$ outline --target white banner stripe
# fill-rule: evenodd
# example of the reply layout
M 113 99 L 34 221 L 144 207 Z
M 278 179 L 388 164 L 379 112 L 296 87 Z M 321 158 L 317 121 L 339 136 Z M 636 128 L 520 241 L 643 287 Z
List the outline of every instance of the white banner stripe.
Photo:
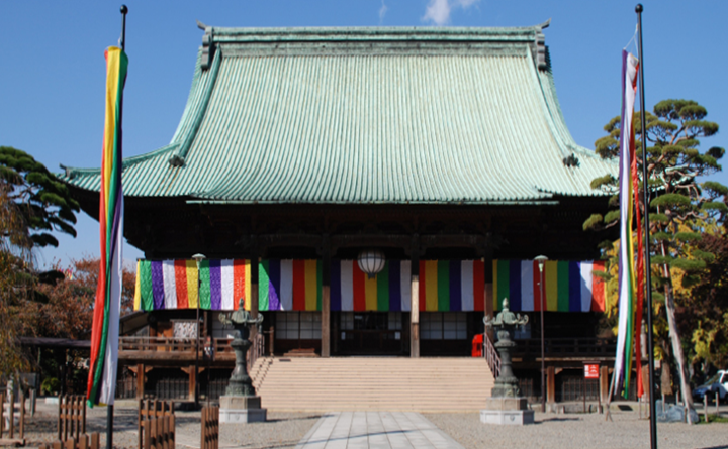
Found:
M 292 265 L 293 261 L 292 259 L 285 259 L 280 262 L 281 269 L 280 276 L 280 295 L 281 311 L 291 311 L 293 307 L 292 304 L 292 285 L 293 269 Z
M 174 260 L 163 260 L 163 273 L 164 295 L 165 309 L 177 309 L 176 287 L 175 274 Z
M 235 299 L 234 296 L 234 263 L 233 259 L 222 259 L 220 262 L 221 295 L 221 310 L 234 310 Z
M 580 279 L 581 312 L 589 312 L 593 295 L 592 293 L 593 289 L 593 261 L 584 261 L 579 263 Z
M 99 404 L 113 405 L 114 401 L 117 376 L 119 329 L 119 322 L 121 295 L 122 290 L 123 242 L 123 199 L 120 204 L 119 230 L 116 236 L 115 252 L 112 256 L 112 266 L 108 276 L 111 276 L 110 283 L 111 288 L 109 302 L 109 321 L 107 337 L 107 344 L 104 353 L 104 366 L 99 388 Z

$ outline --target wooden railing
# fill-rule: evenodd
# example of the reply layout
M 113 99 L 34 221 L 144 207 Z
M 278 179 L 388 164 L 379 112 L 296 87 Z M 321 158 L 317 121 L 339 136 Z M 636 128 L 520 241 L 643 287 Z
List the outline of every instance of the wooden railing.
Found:
M 176 359 L 194 359 L 197 346 L 194 339 L 166 337 L 120 337 L 119 342 L 120 358 L 135 353 L 135 356 L 154 358 L 159 358 L 160 353 L 167 353 Z M 233 338 L 214 338 L 212 342 L 214 353 L 214 357 L 229 360 L 234 360 L 234 352 L 230 344 Z M 248 363 L 251 368 L 256 360 L 265 354 L 265 337 L 258 332 L 248 353 Z M 205 341 L 200 339 L 198 356 L 200 361 L 204 359 L 204 349 Z
M 614 357 L 616 350 L 616 339 L 590 338 L 546 338 L 544 341 L 544 349 L 545 357 L 555 359 L 567 357 L 590 358 L 607 358 Z M 541 350 L 541 340 L 537 338 L 523 339 L 516 340 L 517 345 L 513 352 L 514 356 L 523 357 L 533 357 L 540 358 Z
M 483 355 L 491 370 L 493 376 L 497 378 L 499 376 L 501 367 L 501 360 L 487 332 L 483 333 Z
M 250 372 L 258 358 L 264 355 L 265 347 L 265 341 L 264 336 L 259 331 L 255 336 L 252 341 L 252 345 L 248 351 L 247 358 L 247 364 L 248 372 Z
M 80 441 L 81 435 L 86 433 L 86 402 L 84 396 L 76 395 L 72 396 L 68 395 L 64 395 L 59 398 L 58 429 L 58 440 L 65 442 L 70 438 Z

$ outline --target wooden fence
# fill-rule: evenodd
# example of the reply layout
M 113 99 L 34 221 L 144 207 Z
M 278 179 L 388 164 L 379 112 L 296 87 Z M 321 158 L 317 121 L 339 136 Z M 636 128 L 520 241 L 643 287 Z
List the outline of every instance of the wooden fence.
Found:
M 151 420 L 165 417 L 174 416 L 174 403 L 170 401 L 147 400 L 141 399 L 139 407 L 139 424 L 138 428 L 139 440 L 139 448 L 146 448 L 146 441 L 151 438 L 152 431 L 150 426 L 154 426 L 158 424 L 151 424 Z M 174 432 L 174 426 L 172 426 L 172 432 Z
M 201 444 L 200 449 L 218 449 L 219 421 L 219 407 L 203 407 L 201 417 Z
M 81 435 L 86 433 L 86 410 L 85 397 L 78 395 L 68 395 L 59 397 L 58 432 L 58 440 L 64 442 L 71 439 L 79 440 Z
M 0 442 L 3 444 L 15 444 L 23 441 L 24 437 L 25 413 L 25 389 L 20 387 L 19 422 L 19 439 L 15 439 L 15 404 L 13 396 L 11 394 L 11 398 L 8 402 L 7 400 L 8 392 L 4 389 L 0 390 Z M 8 428 L 4 429 L 5 423 L 5 413 L 6 403 L 7 401 L 8 414 Z M 8 440 L 3 439 L 3 435 L 7 431 Z
M 171 449 L 175 448 L 175 415 L 172 414 L 145 420 L 143 426 L 144 432 L 142 444 L 139 449 Z
M 99 437 L 99 433 L 94 433 L 90 435 L 83 434 L 76 438 L 70 438 L 65 441 L 58 441 L 51 443 L 40 444 L 37 449 L 100 449 Z

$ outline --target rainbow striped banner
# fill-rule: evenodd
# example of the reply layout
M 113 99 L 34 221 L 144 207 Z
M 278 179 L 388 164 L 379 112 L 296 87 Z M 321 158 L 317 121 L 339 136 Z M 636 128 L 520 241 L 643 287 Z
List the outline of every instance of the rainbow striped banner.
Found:
M 380 273 L 370 279 L 359 267 L 355 260 L 331 260 L 331 310 L 346 312 L 380 311 L 409 312 L 412 304 L 411 275 L 412 269 L 410 260 L 388 260 Z M 479 260 L 420 260 L 420 280 L 419 303 L 421 312 L 484 312 L 485 284 L 485 263 Z M 323 267 L 321 260 L 270 259 L 259 262 L 258 304 L 260 311 L 322 311 Z M 133 310 L 156 310 L 196 308 L 198 303 L 197 270 L 194 260 L 169 260 L 159 261 L 139 260 Z M 604 283 L 592 274 L 593 269 L 604 270 L 604 263 L 599 261 L 574 262 L 560 261 L 547 261 L 545 266 L 546 310 L 565 312 L 604 311 Z M 241 297 L 244 301 L 245 309 L 249 310 L 252 284 L 250 260 L 245 259 L 208 259 L 201 262 L 199 304 L 202 310 L 236 310 Z M 511 311 L 540 311 L 538 295 L 538 266 L 531 260 L 493 260 L 493 294 L 495 311 L 506 296 L 511 300 Z
M 306 260 L 288 259 L 278 260 L 273 259 L 262 261 L 259 265 L 259 311 L 322 311 L 322 304 L 323 266 L 321 260 Z
M 133 310 L 147 311 L 177 309 L 193 309 L 198 306 L 204 310 L 237 310 L 241 298 L 247 311 L 252 309 L 250 299 L 252 295 L 251 266 L 249 259 L 205 259 L 200 262 L 199 279 L 200 288 L 198 293 L 198 271 L 194 260 L 177 259 L 160 261 L 138 260 Z M 259 263 L 258 305 L 260 311 L 320 311 L 322 307 L 322 262 L 318 260 L 264 260 Z
M 619 260 L 619 310 L 617 348 L 614 369 L 614 379 L 615 391 L 623 390 L 624 397 L 628 396 L 632 360 L 636 340 L 639 353 L 639 336 L 641 323 L 635 323 L 636 299 L 641 303 L 641 291 L 637 294 L 635 285 L 644 285 L 642 277 L 644 273 L 635 272 L 635 263 L 634 244 L 632 232 L 636 197 L 639 184 L 635 151 L 633 115 L 639 69 L 639 61 L 630 53 L 623 49 L 622 56 L 623 67 L 622 72 L 622 115 L 620 133 L 620 172 L 619 179 L 620 201 L 620 237 Z M 643 393 L 641 382 L 641 364 L 637 366 L 638 376 L 638 394 Z M 637 274 L 639 281 L 634 277 Z M 641 357 L 638 352 L 637 359 Z M 645 261 L 641 261 L 641 267 Z
M 122 160 L 121 115 L 123 91 L 128 63 L 127 55 L 119 48 L 110 46 L 105 52 L 107 71 L 105 120 L 101 172 L 99 220 L 100 226 L 100 267 L 94 307 L 91 341 L 89 374 L 87 385 L 87 406 L 114 404 L 118 356 L 118 334 L 122 273 L 123 195 L 121 182 Z
M 421 312 L 476 311 L 484 311 L 484 295 L 485 291 L 484 274 L 484 262 L 477 260 L 421 260 L 420 267 L 419 307 Z
M 604 261 L 564 261 L 546 260 L 543 274 L 544 282 L 544 311 L 555 312 L 605 312 L 605 285 L 601 278 L 594 276 L 593 271 L 604 271 Z M 516 312 L 530 312 L 541 311 L 540 276 L 538 262 L 531 260 L 493 260 L 493 310 L 501 310 L 504 297 L 510 300 L 510 310 Z
M 370 278 L 359 267 L 356 260 L 333 260 L 331 271 L 331 311 L 381 311 L 406 312 L 411 311 L 411 260 L 387 260 L 381 272 Z
M 191 259 L 179 259 L 158 261 L 139 260 L 137 266 L 136 286 L 134 300 L 134 310 L 146 311 L 176 309 L 194 309 L 198 307 L 204 310 L 238 310 L 240 297 L 245 300 L 250 297 L 250 262 L 246 259 L 205 259 L 200 262 L 199 279 L 196 261 Z M 245 306 L 249 310 L 249 300 Z

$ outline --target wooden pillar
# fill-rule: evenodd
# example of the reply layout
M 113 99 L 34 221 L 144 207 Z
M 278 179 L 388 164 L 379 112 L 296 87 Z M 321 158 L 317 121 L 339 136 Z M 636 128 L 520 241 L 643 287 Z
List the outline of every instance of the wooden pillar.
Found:
M 547 366 L 546 368 L 547 398 L 547 402 L 551 404 L 555 403 L 555 366 Z
M 136 390 L 135 399 L 139 400 L 143 399 L 144 395 L 146 375 L 145 365 L 142 363 L 138 363 L 136 371 Z
M 608 395 L 609 395 L 609 366 L 601 366 L 600 369 L 600 379 L 599 377 L 601 403 L 607 403 L 609 399 Z
M 189 376 L 189 384 L 188 401 L 193 402 L 195 401 L 196 379 L 197 373 L 195 369 L 195 365 L 190 365 L 187 371 Z
M 331 289 L 330 285 L 331 263 L 330 246 L 327 239 L 325 239 L 323 251 L 322 270 L 323 270 L 322 277 L 322 330 L 321 353 L 322 357 L 330 357 L 331 353 L 331 306 L 330 297 Z
M 411 343 L 410 347 L 411 351 L 411 357 L 417 358 L 420 357 L 420 325 L 419 302 L 419 267 L 420 263 L 419 258 L 419 238 L 415 236 L 413 243 L 411 267 L 411 334 L 410 332 Z

